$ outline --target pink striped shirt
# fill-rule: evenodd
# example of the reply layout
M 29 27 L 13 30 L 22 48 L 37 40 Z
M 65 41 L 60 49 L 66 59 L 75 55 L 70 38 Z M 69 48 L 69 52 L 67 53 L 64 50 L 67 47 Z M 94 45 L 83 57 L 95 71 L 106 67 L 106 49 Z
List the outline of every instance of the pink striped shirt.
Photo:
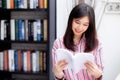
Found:
M 69 69 L 65 70 L 64 71 L 65 79 L 68 80 L 97 80 L 85 69 L 80 70 L 77 74 L 73 74 L 75 73 L 71 70 L 67 70 Z M 103 50 L 100 42 L 98 46 L 95 50 L 94 49 L 91 53 L 95 56 L 95 62 L 99 68 L 99 69 L 103 70 Z M 60 48 L 64 48 L 65 49 L 64 43 L 63 42 L 63 38 L 59 38 L 55 40 L 53 45 L 52 52 L 52 59 L 53 65 L 57 62 L 56 53 L 55 54 L 56 49 Z M 83 37 L 80 41 L 78 45 L 77 43 L 76 51 L 74 52 L 83 52 L 84 50 L 85 42 L 85 38 Z

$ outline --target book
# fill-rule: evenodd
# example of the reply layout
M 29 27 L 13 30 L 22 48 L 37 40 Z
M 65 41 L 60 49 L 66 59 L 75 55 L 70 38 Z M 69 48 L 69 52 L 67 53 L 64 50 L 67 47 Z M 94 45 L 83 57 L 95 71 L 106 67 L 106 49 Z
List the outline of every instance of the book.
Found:
M 76 73 L 77 73 L 82 69 L 86 69 L 85 65 L 83 64 L 87 61 L 89 61 L 94 62 L 94 58 L 93 54 L 89 53 L 78 53 L 80 52 L 73 53 L 70 51 L 69 50 L 60 48 L 61 49 L 57 49 L 56 52 L 57 59 L 58 61 L 66 59 L 64 60 L 66 60 L 68 64 L 65 68 L 66 69 L 71 69 Z
M 22 59 L 23 61 L 22 52 L 23 54 L 22 50 L 19 50 L 17 51 L 18 55 L 18 71 L 21 71 L 23 66 Z
M 4 70 L 4 53 L 2 52 L 0 52 L 0 70 Z
M 18 50 L 14 50 L 14 63 L 15 71 L 18 71 Z
M 43 70 L 43 52 L 41 50 L 39 53 L 39 67 L 41 73 Z
M 3 60 L 4 64 L 4 70 L 7 71 L 8 71 L 8 52 L 9 51 L 5 50 L 2 52 L 4 53 L 3 58 L 4 62 Z
M 35 72 L 36 72 L 36 63 L 37 65 L 36 60 L 36 53 L 34 52 L 32 52 L 32 66 L 31 64 L 32 68 L 32 71 Z
M 8 63 L 9 71 L 14 71 L 15 69 L 14 56 L 14 51 L 16 51 L 11 49 L 9 50 L 8 51 Z

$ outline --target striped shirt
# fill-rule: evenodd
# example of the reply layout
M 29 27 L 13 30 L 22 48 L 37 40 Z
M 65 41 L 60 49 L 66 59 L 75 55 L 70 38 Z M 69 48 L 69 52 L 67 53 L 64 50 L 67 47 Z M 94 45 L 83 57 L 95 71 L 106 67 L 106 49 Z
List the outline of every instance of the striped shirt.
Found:
M 76 74 L 72 71 L 74 70 L 65 69 L 67 70 L 64 70 L 65 79 L 68 80 L 96 80 L 86 69 L 82 69 Z M 92 53 L 93 54 L 95 58 L 95 62 L 99 69 L 102 70 L 103 70 L 103 50 L 100 42 L 98 46 L 98 47 L 89 53 Z M 61 38 L 59 38 L 55 40 L 53 45 L 52 52 L 52 58 L 53 66 L 57 61 L 56 52 L 55 54 L 56 49 L 61 48 L 62 48 L 66 49 L 63 42 L 63 37 Z M 75 52 L 84 52 L 85 43 L 85 39 L 84 36 L 76 46 L 76 48 Z

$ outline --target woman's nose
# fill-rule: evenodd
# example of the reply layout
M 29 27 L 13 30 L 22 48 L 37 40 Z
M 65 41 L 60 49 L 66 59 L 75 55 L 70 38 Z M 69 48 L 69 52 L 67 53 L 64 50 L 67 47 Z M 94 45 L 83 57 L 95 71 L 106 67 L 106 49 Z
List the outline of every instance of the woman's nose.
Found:
M 78 27 L 79 29 L 83 29 L 83 25 L 81 24 L 79 24 Z

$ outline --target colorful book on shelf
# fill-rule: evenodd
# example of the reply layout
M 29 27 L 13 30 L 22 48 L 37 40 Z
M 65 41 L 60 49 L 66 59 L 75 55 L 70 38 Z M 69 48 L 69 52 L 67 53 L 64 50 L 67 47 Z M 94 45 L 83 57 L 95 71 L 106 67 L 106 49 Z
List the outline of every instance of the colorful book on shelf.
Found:
M 14 0 L 10 0 L 10 9 L 14 9 Z
M 4 53 L 2 52 L 0 52 L 0 70 L 4 70 Z
M 15 65 L 14 60 L 14 50 L 8 50 L 8 59 L 9 67 L 9 71 L 14 71 L 15 70 L 15 66 L 13 65 Z
M 18 36 L 20 41 L 25 40 L 25 36 L 24 33 L 25 35 L 24 29 L 25 25 L 24 27 L 24 20 L 19 20 L 18 32 Z
M 2 8 L 7 8 L 7 0 L 2 0 Z
M 44 0 L 39 0 L 39 8 L 44 8 Z
M 23 61 L 23 65 L 22 68 L 23 66 L 23 71 L 26 72 L 27 72 L 27 52 L 25 51 L 23 51 L 22 56 L 23 54 L 22 58 L 23 56 L 22 63 Z
M 5 30 L 4 26 L 5 20 L 1 20 L 1 27 L 0 31 L 1 29 L 0 33 L 1 31 L 1 35 L 0 38 L 1 36 L 0 40 L 4 40 L 4 35 L 5 31 L 4 28 Z
M 5 20 L 4 27 L 4 36 L 5 34 L 4 39 L 6 40 L 10 40 L 10 24 L 9 20 Z
M 31 51 L 29 50 L 26 51 L 27 55 L 27 71 L 29 71 L 30 73 L 31 69 Z
M 48 25 L 47 19 L 44 19 L 43 22 L 43 40 L 46 41 L 47 41 L 47 36 L 48 38 L 47 34 L 48 35 L 47 31 L 48 27 L 47 23 Z
M 39 65 L 41 73 L 43 70 L 43 53 L 44 52 L 40 51 L 39 56 L 39 62 L 40 64 Z
M 44 8 L 46 9 L 48 6 L 47 7 L 48 1 L 49 0 L 44 0 Z
M 32 68 L 32 71 L 35 72 L 36 72 L 36 56 L 35 52 L 32 52 L 32 66 L 31 64 Z
M 21 71 L 23 66 L 22 61 L 23 59 L 22 54 L 22 50 L 18 50 L 18 71 Z
M 19 40 L 19 36 L 18 34 L 19 30 L 18 32 L 19 20 L 17 19 L 15 19 L 15 40 Z
M 8 67 L 8 63 L 9 65 L 8 60 L 8 51 L 6 50 L 3 51 L 4 55 L 4 70 L 8 71 L 9 70 Z
M 24 33 L 25 37 L 25 41 L 28 41 L 28 20 L 25 20 L 25 24 L 24 27 L 25 25 L 24 29 L 26 30 L 24 30 L 25 34 Z
M 46 71 L 47 67 L 46 64 L 47 66 L 46 59 L 46 52 L 43 52 L 43 71 Z
M 10 29 L 11 27 L 10 31 L 11 35 L 10 33 L 11 37 L 10 35 L 11 39 L 11 40 L 15 40 L 15 19 L 11 19 L 10 22 Z
M 14 60 L 15 64 L 15 71 L 18 71 L 18 50 L 15 50 L 14 53 L 14 59 L 15 61 Z
M 36 29 L 37 33 L 36 36 L 37 34 L 37 41 L 41 41 L 42 37 L 43 37 L 42 34 L 42 26 L 43 28 L 41 21 L 42 20 L 36 20 L 36 27 L 37 31 Z
M 36 72 L 39 72 L 40 69 L 39 64 L 39 56 L 40 52 L 39 54 L 40 51 L 35 51 L 36 55 Z

